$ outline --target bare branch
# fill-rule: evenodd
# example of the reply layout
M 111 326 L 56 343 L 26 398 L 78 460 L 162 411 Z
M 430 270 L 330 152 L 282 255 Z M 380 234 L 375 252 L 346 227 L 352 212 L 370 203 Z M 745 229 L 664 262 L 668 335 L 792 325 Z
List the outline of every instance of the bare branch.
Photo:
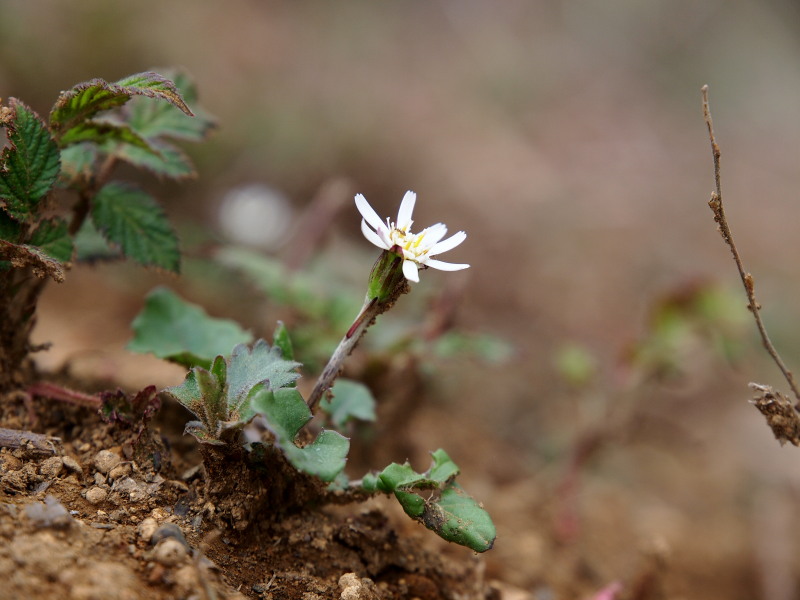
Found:
M 755 296 L 753 276 L 745 270 L 725 215 L 722 196 L 720 166 L 720 149 L 715 139 L 708 98 L 708 85 L 703 85 L 702 92 L 704 117 L 708 129 L 714 163 L 715 189 L 711 194 L 709 204 L 723 239 L 731 251 L 748 298 L 748 307 L 755 320 L 763 345 L 786 379 L 797 401 L 795 408 L 800 411 L 800 392 L 792 374 L 788 369 L 770 340 L 759 312 L 761 307 Z

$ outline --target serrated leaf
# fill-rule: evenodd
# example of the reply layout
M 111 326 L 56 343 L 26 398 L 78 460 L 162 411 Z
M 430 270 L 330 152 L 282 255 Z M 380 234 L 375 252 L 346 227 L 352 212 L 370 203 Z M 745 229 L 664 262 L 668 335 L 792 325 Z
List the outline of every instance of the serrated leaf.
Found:
M 184 301 L 169 289 L 161 287 L 155 289 L 147 296 L 143 310 L 133 321 L 134 337 L 127 346 L 129 350 L 142 353 L 152 353 L 158 357 L 189 366 L 202 366 L 208 369 L 216 356 L 228 354 L 235 345 L 252 342 L 252 334 L 243 330 L 235 321 L 210 317 L 201 307 Z
M 260 390 L 252 396 L 250 403 L 251 410 L 265 418 L 268 427 L 275 437 L 275 442 L 292 465 L 299 470 L 318 477 L 324 481 L 333 481 L 344 468 L 349 447 L 349 440 L 336 432 L 323 430 L 313 442 L 303 447 L 298 447 L 294 441 L 299 431 L 313 416 L 299 392 L 293 388 L 283 388 L 278 390 Z
M 37 228 L 33 233 L 26 247 L 35 247 L 48 256 L 62 263 L 70 261 L 74 249 L 72 239 L 68 231 L 68 225 L 64 220 L 55 218 L 42 221 L 38 224 Z
M 135 147 L 148 153 L 157 155 L 157 151 L 151 147 L 148 141 L 127 125 L 114 123 L 106 121 L 96 121 L 88 120 L 77 124 L 62 134 L 60 138 L 60 144 L 62 148 L 84 142 L 91 142 L 97 144 L 118 144 L 123 143 Z
M 160 140 L 153 139 L 148 141 L 150 149 L 146 150 L 130 144 L 119 144 L 105 147 L 108 151 L 118 158 L 140 168 L 145 169 L 160 177 L 166 177 L 177 180 L 182 180 L 196 177 L 197 173 L 189 157 L 182 151 L 176 147 Z
M 228 375 L 229 389 L 228 393 L 230 410 L 240 412 L 245 401 L 253 388 L 259 384 L 268 383 L 270 389 L 275 390 L 286 387 L 298 379 L 299 375 L 296 370 L 300 363 L 284 360 L 279 348 L 270 346 L 265 341 L 260 339 L 253 345 L 252 350 L 242 343 L 234 348 L 229 362 Z
M 120 250 L 111 246 L 93 224 L 91 219 L 86 219 L 73 238 L 73 243 L 75 247 L 75 261 L 82 262 L 92 263 L 100 261 L 111 260 L 122 258 Z
M 194 117 L 190 118 L 175 107 L 167 104 L 147 102 L 139 98 L 134 98 L 126 108 L 127 112 L 127 120 L 134 129 L 145 138 L 168 137 L 190 141 L 201 141 L 206 138 L 209 132 L 215 125 L 214 119 L 200 109 L 195 109 Z M 187 75 L 182 72 L 173 72 L 168 70 L 164 73 L 173 80 L 175 85 L 187 102 L 194 103 L 197 97 L 195 88 Z
M 17 100 L 12 98 L 10 104 L 15 116 L 6 123 L 7 133 L 10 144 L 0 153 L 0 199 L 6 212 L 17 220 L 30 220 L 40 201 L 51 188 L 58 177 L 60 166 L 59 150 L 44 124 L 33 111 Z
M 174 84 L 169 80 L 154 72 L 144 72 L 123 79 L 115 83 L 109 83 L 99 78 L 78 84 L 71 89 L 62 93 L 51 110 L 50 117 L 51 126 L 58 131 L 65 131 L 103 111 L 118 107 L 126 103 L 133 96 L 143 96 L 162 99 L 171 103 L 188 115 L 192 115 Z
M 0 256 L 9 262 L 12 267 L 20 268 L 21 267 L 30 266 L 37 277 L 41 277 L 50 276 L 59 283 L 64 281 L 64 267 L 61 262 L 53 258 L 41 249 L 35 246 L 29 245 L 18 245 L 0 239 Z M 3 271 L 7 268 L 7 264 L 3 264 Z
M 361 383 L 346 379 L 338 378 L 331 389 L 330 393 L 332 397 L 330 400 L 324 399 L 320 404 L 320 408 L 329 414 L 331 421 L 335 427 L 340 428 L 353 419 L 372 422 L 376 421 L 375 406 L 375 400 L 369 389 Z
M 433 453 L 433 464 L 425 474 L 416 473 L 407 462 L 402 465 L 394 463 L 385 468 L 380 474 L 362 478 L 362 487 L 368 491 L 378 490 L 394 494 L 406 513 L 423 524 L 445 540 L 469 547 L 477 552 L 483 552 L 492 548 L 496 535 L 495 527 L 488 513 L 454 481 L 460 469 L 441 448 Z
M 98 156 L 98 151 L 96 146 L 90 143 L 79 143 L 62 149 L 60 153 L 61 165 L 61 174 L 62 184 L 68 184 L 72 181 L 79 178 L 88 179 L 92 176 L 94 165 Z
M 93 223 L 108 241 L 119 246 L 125 256 L 145 266 L 155 266 L 177 273 L 180 267 L 180 253 L 177 238 L 159 204 L 146 192 L 118 182 L 111 182 L 103 187 L 94 197 L 91 213 Z
M 0 210 L 0 240 L 2 240 L 13 243 L 17 243 L 20 238 L 22 230 L 21 224 L 12 218 L 2 210 Z

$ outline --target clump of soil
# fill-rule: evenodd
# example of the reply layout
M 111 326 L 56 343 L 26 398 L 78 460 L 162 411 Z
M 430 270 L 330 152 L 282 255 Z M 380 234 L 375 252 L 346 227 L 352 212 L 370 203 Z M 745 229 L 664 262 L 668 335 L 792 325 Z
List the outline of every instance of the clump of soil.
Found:
M 396 535 L 384 513 L 357 506 L 301 509 L 284 515 L 248 492 L 260 488 L 269 498 L 270 474 L 224 464 L 211 465 L 212 477 L 196 462 L 196 453 L 178 437 L 173 445 L 152 426 L 142 431 L 102 421 L 94 410 L 43 398 L 32 400 L 18 394 L 5 397 L 0 405 L 0 427 L 34 431 L 49 436 L 46 444 L 35 438 L 0 449 L 0 570 L 6 577 L 2 587 L 7 597 L 94 599 L 240 598 L 285 599 L 342 598 L 348 600 L 416 598 L 434 600 L 486 598 L 493 593 L 483 581 L 479 560 L 461 564 L 420 548 L 414 540 Z

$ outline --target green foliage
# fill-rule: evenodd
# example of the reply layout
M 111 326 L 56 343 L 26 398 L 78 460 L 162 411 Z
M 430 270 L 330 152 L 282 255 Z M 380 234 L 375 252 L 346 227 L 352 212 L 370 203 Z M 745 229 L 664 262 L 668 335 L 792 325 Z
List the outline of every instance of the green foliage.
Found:
M 319 405 L 322 410 L 329 414 L 331 421 L 335 427 L 342 428 L 350 421 L 354 419 L 373 422 L 376 420 L 375 407 L 375 400 L 369 389 L 361 383 L 338 377 L 330 391 L 331 399 L 323 399 Z
M 274 392 L 294 382 L 299 376 L 296 370 L 298 363 L 284 360 L 278 348 L 272 348 L 263 340 L 258 340 L 251 349 L 243 344 L 237 345 L 227 360 L 221 355 L 216 357 L 208 370 L 201 367 L 192 367 L 181 385 L 168 388 L 164 391 L 172 396 L 198 417 L 199 421 L 187 424 L 187 431 L 205 443 L 220 444 L 229 438 L 232 432 L 240 430 L 255 414 L 249 404 L 251 396 L 260 390 Z
M 39 203 L 51 188 L 59 174 L 60 165 L 58 148 L 44 124 L 36 114 L 16 99 L 12 99 L 10 105 L 14 116 L 5 123 L 10 146 L 5 147 L 0 155 L 0 199 L 3 203 L 2 207 L 8 215 L 19 221 L 29 221 L 33 218 Z
M 149 194 L 136 188 L 117 182 L 111 182 L 103 187 L 94 198 L 91 215 L 94 224 L 108 242 L 118 246 L 124 255 L 145 266 L 154 266 L 178 273 L 180 268 L 180 254 L 177 238 L 160 206 Z
M 30 238 L 30 243 L 24 247 L 31 248 L 35 248 L 51 258 L 62 263 L 70 261 L 73 251 L 73 243 L 68 231 L 67 223 L 63 219 L 54 218 L 41 221 L 33 232 Z
M 256 414 L 263 416 L 269 429 L 275 437 L 275 443 L 282 451 L 291 464 L 299 470 L 318 477 L 325 482 L 332 481 L 344 468 L 349 448 L 349 440 L 337 432 L 323 430 L 314 441 L 304 447 L 298 447 L 295 442 L 299 432 L 312 418 L 311 412 L 299 392 L 291 387 L 274 391 L 260 388 L 252 397 L 250 403 L 251 410 Z
M 279 348 L 284 359 L 294 361 L 294 351 L 292 342 L 287 329 L 282 321 L 279 321 L 273 336 L 273 345 Z
M 433 461 L 431 468 L 424 474 L 417 473 L 408 463 L 403 464 L 393 463 L 377 474 L 372 474 L 362 479 L 362 485 L 368 491 L 380 491 L 394 494 L 406 513 L 423 524 L 445 540 L 469 547 L 477 552 L 483 552 L 492 548 L 497 534 L 494 525 L 486 510 L 454 482 L 460 470 L 442 449 L 432 452 Z
M 201 307 L 184 301 L 168 288 L 158 287 L 148 294 L 143 310 L 133 322 L 134 337 L 128 345 L 128 349 L 142 353 L 152 353 L 158 357 L 189 367 L 198 366 L 208 369 L 216 356 L 227 354 L 230 349 L 238 344 L 252 342 L 252 334 L 243 330 L 235 321 L 210 317 Z

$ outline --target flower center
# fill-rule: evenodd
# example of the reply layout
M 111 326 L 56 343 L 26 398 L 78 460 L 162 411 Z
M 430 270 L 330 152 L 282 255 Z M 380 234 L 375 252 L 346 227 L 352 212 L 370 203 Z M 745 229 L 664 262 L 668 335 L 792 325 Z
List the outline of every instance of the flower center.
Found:
M 389 236 L 393 244 L 399 245 L 404 251 L 405 258 L 415 259 L 426 254 L 428 249 L 424 247 L 420 248 L 426 233 L 414 234 L 393 227 L 390 232 Z

